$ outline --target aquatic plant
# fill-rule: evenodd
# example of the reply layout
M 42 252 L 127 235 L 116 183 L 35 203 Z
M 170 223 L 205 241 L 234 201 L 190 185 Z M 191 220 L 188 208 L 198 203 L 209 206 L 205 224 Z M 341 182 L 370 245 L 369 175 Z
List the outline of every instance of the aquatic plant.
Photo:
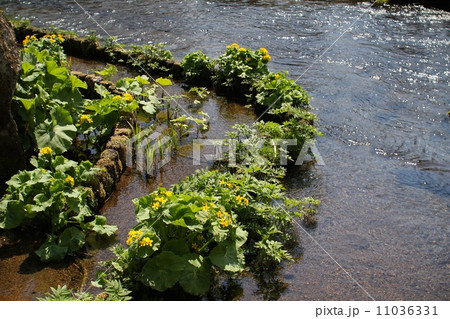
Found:
M 294 216 L 302 217 L 305 210 L 318 204 L 312 200 L 294 201 L 284 196 L 281 184 L 261 180 L 243 170 L 235 174 L 224 172 L 202 170 L 188 177 L 183 181 L 173 186 L 172 190 L 161 188 L 150 194 L 135 200 L 137 226 L 130 230 L 126 248 L 120 245 L 112 248 L 117 257 L 103 263 L 106 270 L 98 274 L 98 282 L 114 279 L 120 280 L 129 290 L 136 291 L 143 285 L 159 291 L 164 291 L 176 285 L 180 286 L 188 293 L 198 295 L 205 293 L 209 288 L 213 276 L 218 272 L 231 275 L 241 272 L 252 262 L 257 262 L 289 260 L 293 258 L 284 247 L 284 243 L 290 240 L 289 230 Z
M 184 81 L 189 84 L 201 85 L 205 83 L 209 83 L 212 70 L 212 64 L 209 58 L 205 54 L 200 51 L 196 51 L 188 54 L 184 57 L 180 64 L 183 69 L 183 73 Z
M 95 71 L 95 74 L 100 76 L 106 80 L 111 81 L 111 79 L 116 73 L 117 75 L 118 70 L 116 66 L 112 64 L 107 64 L 105 68 L 104 69 L 99 71 Z
M 270 56 L 265 48 L 254 51 L 250 49 L 242 48 L 238 44 L 234 43 L 226 47 L 226 52 L 214 61 L 215 67 L 215 74 L 213 77 L 213 83 L 218 90 L 225 90 L 229 95 L 232 94 L 244 97 L 248 92 L 253 82 L 262 76 L 269 73 L 266 63 L 270 61 Z
M 56 154 L 61 154 L 68 150 L 71 145 L 77 131 L 75 124 L 79 121 L 79 117 L 83 110 L 83 99 L 79 89 L 82 88 L 86 89 L 87 85 L 76 77 L 70 74 L 69 70 L 65 67 L 66 59 L 61 44 L 64 40 L 63 36 L 54 34 L 38 39 L 33 36 L 27 36 L 24 41 L 24 48 L 21 52 L 22 67 L 20 73 L 15 95 L 12 102 L 12 111 L 18 126 L 23 146 L 26 151 L 31 151 L 35 148 L 51 147 Z
M 0 228 L 11 229 L 23 226 L 28 228 L 41 227 L 46 230 L 47 239 L 35 253 L 40 257 L 41 261 L 60 261 L 68 254 L 80 250 L 85 244 L 87 233 L 92 231 L 98 234 L 112 236 L 118 227 L 106 225 L 106 218 L 102 216 L 95 216 L 91 209 L 94 200 L 92 190 L 84 185 L 89 182 L 95 177 L 99 170 L 92 167 L 91 163 L 87 161 L 77 163 L 60 156 L 55 156 L 54 151 L 49 147 L 45 147 L 40 150 L 39 156 L 31 158 L 31 163 L 36 169 L 29 171 L 22 171 L 13 176 L 7 183 L 8 188 L 0 204 Z
M 165 72 L 169 71 L 166 65 L 167 61 L 171 60 L 173 57 L 170 51 L 165 49 L 166 45 L 162 43 L 158 43 L 154 44 L 132 45 L 130 50 L 126 50 L 127 54 L 131 54 L 128 63 L 134 66 L 139 66 L 144 68 L 148 68 L 157 71 L 161 71 Z
M 125 289 L 119 281 L 106 281 L 104 287 L 102 287 L 104 291 L 95 296 L 88 292 L 80 292 L 74 291 L 66 286 L 67 285 L 61 286 L 59 284 L 57 288 L 51 288 L 51 291 L 46 293 L 44 298 L 36 298 L 40 301 L 127 301 L 132 298 L 128 295 L 132 292 Z

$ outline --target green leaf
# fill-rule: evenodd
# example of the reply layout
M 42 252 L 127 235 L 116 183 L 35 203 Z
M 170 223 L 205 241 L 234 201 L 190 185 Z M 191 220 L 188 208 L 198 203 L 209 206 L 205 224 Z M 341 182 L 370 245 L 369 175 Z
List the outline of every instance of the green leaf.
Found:
M 183 240 L 180 240 L 174 239 L 169 241 L 164 245 L 163 250 L 164 251 L 170 251 L 176 254 L 177 255 L 183 255 L 189 253 L 189 248 L 187 243 Z
M 89 223 L 89 226 L 93 228 L 91 229 L 101 235 L 111 236 L 118 230 L 117 226 L 111 225 L 106 225 L 106 217 L 96 215 L 95 220 Z
M 196 295 L 200 295 L 204 293 L 208 290 L 210 286 L 211 270 L 210 265 L 205 261 L 203 257 L 197 254 L 191 254 L 187 256 L 187 261 L 186 266 L 180 278 L 180 284 L 185 291 L 191 294 Z
M 217 266 L 223 270 L 233 272 L 238 272 L 243 270 L 244 268 L 235 243 L 227 241 L 229 242 L 222 242 L 211 251 L 209 257 L 212 263 Z
M 68 70 L 64 67 L 58 67 L 58 64 L 53 60 L 49 60 L 46 64 L 47 68 L 47 72 L 51 75 L 56 77 L 58 79 L 63 81 L 67 79 L 68 77 Z
M 25 217 L 26 211 L 21 201 L 13 200 L 9 200 L 6 205 L 4 204 L 1 206 L 6 206 L 6 211 L 4 212 L 0 211 L 0 228 L 9 229 L 15 228 L 20 225 L 23 221 Z
M 50 147 L 57 154 L 63 153 L 68 150 L 72 143 L 72 142 L 76 135 L 77 129 L 74 125 L 55 125 L 51 124 L 46 121 L 38 126 L 35 131 L 35 135 L 37 144 L 39 149 L 41 149 L 44 147 Z
M 248 232 L 239 227 L 236 228 L 231 230 L 231 237 L 236 243 L 236 247 L 239 248 L 244 245 L 247 240 L 248 234 Z
M 100 84 L 95 83 L 94 87 L 96 92 L 97 93 L 103 98 L 111 94 L 103 85 L 98 85 Z
M 75 161 L 69 160 L 62 156 L 56 156 L 52 163 L 52 167 L 57 171 L 66 172 L 73 168 L 77 167 L 77 163 Z
M 70 75 L 70 77 L 71 83 L 73 88 L 80 88 L 87 89 L 88 87 L 86 83 L 81 80 L 77 77 L 73 75 Z
M 156 82 L 162 86 L 169 86 L 173 84 L 171 80 L 167 78 L 160 78 L 156 79 Z
M 142 109 L 147 113 L 151 115 L 153 115 L 156 111 L 156 109 L 154 103 L 150 101 L 142 101 L 138 103 L 142 106 Z
M 19 99 L 22 103 L 25 109 L 28 111 L 34 106 L 36 98 L 32 99 L 28 99 L 20 98 Z
M 53 240 L 53 237 L 49 236 L 46 241 L 35 253 L 39 256 L 41 261 L 46 262 L 54 261 L 58 261 L 62 260 L 65 256 L 68 250 L 68 246 L 60 246 L 56 244 Z
M 85 242 L 85 236 L 83 232 L 77 228 L 75 227 L 71 227 L 64 230 L 64 232 L 60 235 L 59 242 L 59 246 L 62 247 L 66 247 L 68 248 L 68 252 L 73 252 L 77 251 L 82 247 L 84 246 Z
M 159 291 L 163 291 L 175 285 L 183 272 L 186 263 L 184 258 L 176 255 L 169 251 L 163 251 L 162 253 L 151 259 L 145 264 L 140 275 L 140 279 L 142 283 L 150 287 Z

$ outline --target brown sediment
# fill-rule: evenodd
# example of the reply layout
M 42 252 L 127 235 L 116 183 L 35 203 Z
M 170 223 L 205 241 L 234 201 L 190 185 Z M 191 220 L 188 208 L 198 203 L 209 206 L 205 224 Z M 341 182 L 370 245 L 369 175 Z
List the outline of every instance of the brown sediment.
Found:
M 78 288 L 86 284 L 90 271 L 93 266 L 89 258 L 82 259 L 73 257 L 67 258 L 62 262 L 49 264 L 43 264 L 34 253 L 14 255 L 0 260 L 0 296 L 0 300 L 5 301 L 34 300 L 38 297 L 44 297 L 45 293 L 49 291 L 51 287 L 55 287 L 65 285 L 69 288 Z

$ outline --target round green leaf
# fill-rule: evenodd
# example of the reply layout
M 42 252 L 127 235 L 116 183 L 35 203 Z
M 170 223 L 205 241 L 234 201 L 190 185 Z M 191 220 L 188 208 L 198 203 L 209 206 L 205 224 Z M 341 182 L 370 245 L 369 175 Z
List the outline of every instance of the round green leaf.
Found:
M 58 261 L 62 260 L 65 256 L 68 250 L 68 247 L 64 246 L 60 246 L 53 242 L 53 241 L 52 237 L 49 237 L 45 243 L 36 251 L 35 252 L 40 258 L 41 261 L 46 262 L 54 261 Z
M 74 252 L 78 250 L 85 245 L 85 237 L 84 233 L 77 228 L 73 227 L 70 227 L 65 230 L 61 235 L 59 239 L 59 246 L 63 247 L 67 247 L 69 253 L 70 252 Z
M 236 243 L 227 241 L 221 243 L 212 250 L 209 256 L 210 259 L 213 264 L 226 271 L 234 272 L 238 272 L 243 270 L 244 268 L 241 261 L 240 254 L 236 247 Z
M 191 294 L 196 295 L 200 295 L 204 293 L 209 289 L 210 285 L 211 269 L 210 264 L 205 261 L 203 257 L 197 254 L 190 254 L 187 261 L 185 269 L 182 274 L 180 280 L 180 284 L 185 291 Z
M 24 207 L 22 202 L 13 200 L 15 201 L 8 201 L 6 205 L 6 211 L 0 211 L 0 228 L 9 229 L 15 228 L 20 225 L 23 221 L 25 217 L 26 211 Z
M 171 80 L 166 78 L 160 78 L 156 79 L 156 82 L 162 86 L 169 86 L 173 84 Z
M 175 285 L 183 272 L 186 263 L 184 258 L 180 257 L 169 251 L 163 251 L 162 253 L 151 259 L 145 264 L 140 275 L 140 279 L 142 283 L 158 291 L 163 291 Z

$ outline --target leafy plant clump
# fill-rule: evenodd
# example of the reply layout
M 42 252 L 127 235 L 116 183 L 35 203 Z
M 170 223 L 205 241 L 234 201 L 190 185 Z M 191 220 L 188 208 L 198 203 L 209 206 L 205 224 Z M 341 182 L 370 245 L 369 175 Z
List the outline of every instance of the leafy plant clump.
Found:
M 47 234 L 47 240 L 36 252 L 42 261 L 58 261 L 63 259 L 67 253 L 76 252 L 84 246 L 87 233 L 93 231 L 100 235 L 112 236 L 118 227 L 106 225 L 106 218 L 102 216 L 95 216 L 90 207 L 94 200 L 91 189 L 82 185 L 92 180 L 96 176 L 98 169 L 93 168 L 91 163 L 86 161 L 79 164 L 60 156 L 54 156 L 52 148 L 46 147 L 40 150 L 40 156 L 31 158 L 31 164 L 36 168 L 31 171 L 22 171 L 15 175 L 7 182 L 8 188 L 0 204 L 0 228 L 7 229 L 12 229 L 22 225 L 29 228 L 34 227 L 45 229 Z
M 66 286 L 67 285 L 61 286 L 59 284 L 57 288 L 51 288 L 51 292 L 45 293 L 46 297 L 42 298 L 38 298 L 39 301 L 127 301 L 131 299 L 129 295 L 131 292 L 122 287 L 121 283 L 118 281 L 107 281 L 103 287 L 105 291 L 95 296 L 88 292 L 78 292 L 74 291 Z
M 318 202 L 311 199 L 299 201 L 288 199 L 283 193 L 281 184 L 258 179 L 244 169 L 235 174 L 216 171 L 200 171 L 174 186 L 171 191 L 161 188 L 151 194 L 135 200 L 137 225 L 129 233 L 126 249 L 118 244 L 113 250 L 117 257 L 102 264 L 109 270 L 99 273 L 99 281 L 115 279 L 120 280 L 129 290 L 136 291 L 143 285 L 162 292 L 179 284 L 189 294 L 200 295 L 208 291 L 214 275 L 220 273 L 232 276 L 244 270 L 252 263 L 279 262 L 283 260 L 291 260 L 292 256 L 283 246 L 292 239 L 289 233 L 293 217 L 313 212 Z
M 213 82 L 216 88 L 220 91 L 224 91 L 229 95 L 236 94 L 242 98 L 247 94 L 254 81 L 258 79 L 262 76 L 269 73 L 267 65 L 271 58 L 266 48 L 262 48 L 255 51 L 241 47 L 238 44 L 234 43 L 231 45 L 227 46 L 224 54 L 215 61 L 216 67 L 216 72 L 213 78 Z
M 79 89 L 88 88 L 86 84 L 70 73 L 65 66 L 66 59 L 61 44 L 65 39 L 60 35 L 48 35 L 39 40 L 33 36 L 27 36 L 23 42 L 24 48 L 21 53 L 22 66 L 12 104 L 12 111 L 17 123 L 23 146 L 28 153 L 32 153 L 35 148 L 51 147 L 55 154 L 61 154 L 67 151 L 72 144 L 77 132 L 76 124 L 80 119 L 80 115 L 83 111 L 83 99 Z
M 196 51 L 188 54 L 183 59 L 180 64 L 183 69 L 184 80 L 187 84 L 204 85 L 209 83 L 212 70 L 212 64 L 209 58 L 205 54 L 200 51 Z
M 169 71 L 167 65 L 167 61 L 172 60 L 173 57 L 170 51 L 165 49 L 166 45 L 162 43 L 158 43 L 154 44 L 132 45 L 130 50 L 125 50 L 130 56 L 128 63 L 134 66 L 148 68 L 157 71 L 161 71 L 165 72 Z

